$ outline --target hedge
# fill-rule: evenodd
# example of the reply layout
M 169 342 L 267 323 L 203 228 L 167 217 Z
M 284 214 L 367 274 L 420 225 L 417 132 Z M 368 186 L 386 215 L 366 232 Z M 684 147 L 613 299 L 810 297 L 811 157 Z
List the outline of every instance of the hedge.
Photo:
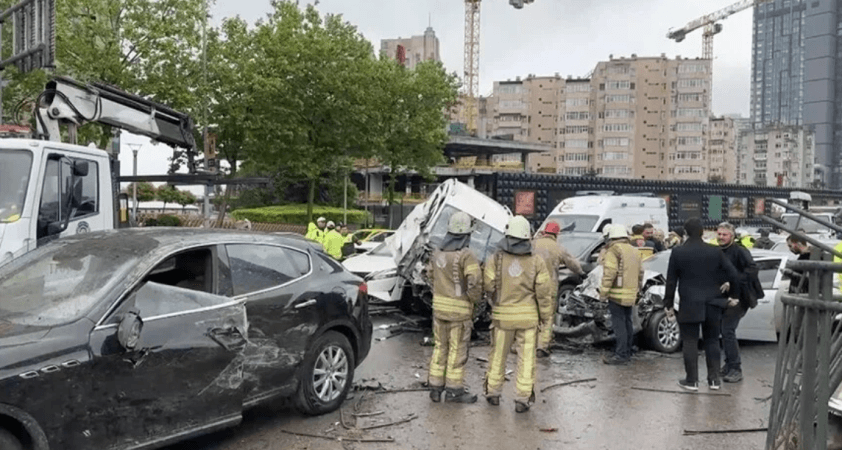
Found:
M 238 220 L 248 219 L 249 221 L 261 223 L 281 223 L 306 225 L 311 221 L 307 216 L 307 205 L 302 205 L 290 205 L 272 206 L 248 209 L 239 209 L 232 212 L 231 216 Z M 343 221 L 343 208 L 314 205 L 313 210 L 314 219 L 320 217 L 324 217 L 328 220 L 338 223 Z M 370 214 L 363 210 L 348 209 L 347 213 L 348 223 L 355 224 L 364 224 L 370 221 Z
M 171 215 L 161 215 L 156 218 L 149 218 L 144 222 L 145 226 L 152 227 L 158 226 L 163 227 L 178 227 L 182 225 L 181 220 L 179 217 Z

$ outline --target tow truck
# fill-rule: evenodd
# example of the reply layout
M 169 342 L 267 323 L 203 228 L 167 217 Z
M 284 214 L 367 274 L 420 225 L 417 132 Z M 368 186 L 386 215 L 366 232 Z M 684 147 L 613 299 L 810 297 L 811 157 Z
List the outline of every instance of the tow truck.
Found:
M 195 167 L 196 144 L 193 135 L 193 121 L 190 116 L 149 100 L 101 83 L 84 84 L 65 77 L 54 77 L 39 96 L 35 110 L 36 132 L 32 139 L 0 139 L 0 266 L 48 241 L 69 235 L 129 226 L 128 196 L 120 193 L 120 181 L 138 181 L 141 177 L 120 177 L 118 154 L 92 147 L 75 144 L 77 127 L 89 122 L 97 122 L 151 138 L 155 141 L 186 150 L 190 174 L 156 176 L 144 178 L 150 181 L 180 182 L 186 184 L 225 184 L 215 173 L 198 173 Z M 66 126 L 65 132 L 71 143 L 62 142 L 62 126 Z

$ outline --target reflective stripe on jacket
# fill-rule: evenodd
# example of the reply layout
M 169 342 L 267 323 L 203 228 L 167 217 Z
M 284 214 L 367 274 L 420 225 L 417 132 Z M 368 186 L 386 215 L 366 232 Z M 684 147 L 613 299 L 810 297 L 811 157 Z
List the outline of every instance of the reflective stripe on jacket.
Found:
M 475 256 L 468 248 L 455 251 L 447 251 L 437 250 L 433 253 L 427 266 L 427 273 L 430 278 L 433 292 L 433 316 L 439 320 L 452 321 L 463 321 L 473 319 L 473 306 L 480 301 L 482 293 L 482 276 L 479 264 Z
M 638 291 L 642 283 L 643 272 L 642 259 L 638 249 L 634 247 L 626 241 L 621 239 L 610 243 L 605 254 L 602 282 L 600 292 L 610 300 L 623 306 L 633 306 L 636 302 Z
M 505 330 L 527 329 L 537 327 L 539 322 L 546 326 L 551 326 L 554 300 L 552 296 L 552 282 L 546 266 L 542 258 L 536 255 L 515 255 L 501 251 L 487 260 L 484 275 L 484 288 L 490 295 L 494 325 Z
M 571 255 L 557 242 L 557 238 L 552 236 L 543 236 L 533 241 L 533 253 L 541 257 L 544 261 L 553 286 L 558 287 L 558 269 L 562 264 L 575 273 L 581 275 L 583 271 L 579 262 Z

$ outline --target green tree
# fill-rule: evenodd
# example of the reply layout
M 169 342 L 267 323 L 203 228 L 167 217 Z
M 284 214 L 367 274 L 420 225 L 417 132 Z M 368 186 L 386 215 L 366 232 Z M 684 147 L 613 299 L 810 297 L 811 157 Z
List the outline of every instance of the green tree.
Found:
M 189 205 L 195 204 L 197 200 L 196 196 L 192 192 L 188 191 L 179 191 L 179 196 L 176 202 L 181 205 L 184 212 L 184 208 Z
M 457 101 L 458 81 L 456 75 L 446 73 L 441 63 L 429 61 L 420 64 L 412 71 L 387 58 L 380 58 L 373 79 L 375 86 L 371 109 L 374 119 L 372 131 L 375 156 L 390 168 L 387 196 L 390 206 L 394 201 L 394 187 L 396 178 L 401 172 L 415 171 L 428 178 L 431 174 L 431 168 L 443 161 L 443 149 L 448 137 L 445 113 Z
M 82 82 L 99 81 L 111 84 L 129 92 L 146 96 L 179 110 L 194 113 L 203 103 L 204 88 L 199 83 L 201 76 L 201 48 L 202 32 L 208 12 L 208 3 L 204 0 L 62 0 L 56 2 L 56 63 L 55 74 L 69 76 Z M 47 75 L 41 70 L 22 75 L 12 67 L 3 76 L 11 81 L 10 89 L 4 91 L 4 111 L 12 111 L 18 105 L 34 100 L 44 87 Z M 91 124 L 79 129 L 79 143 L 94 142 L 101 147 L 105 147 L 112 134 L 108 127 L 100 124 Z M 4 27 L 4 43 L 11 42 L 11 27 Z M 0 4 L 7 7 L 18 0 L 2 0 Z
M 167 203 L 179 203 L 182 196 L 182 192 L 178 190 L 175 186 L 164 184 L 157 189 L 156 196 L 158 200 L 163 202 L 162 211 L 163 213 L 165 211 Z
M 368 140 L 367 99 L 371 94 L 367 88 L 374 58 L 372 45 L 351 25 L 336 15 L 321 16 L 312 5 L 303 10 L 291 1 L 276 1 L 273 15 L 255 30 L 255 58 L 263 63 L 256 67 L 254 90 L 259 93 L 252 116 L 258 145 L 249 146 L 247 156 L 251 163 L 261 170 L 273 170 L 281 160 L 289 170 L 308 181 L 308 215 L 311 216 L 318 182 L 327 169 L 340 163 L 343 157 L 360 155 Z
M 155 199 L 157 195 L 155 186 L 148 182 L 138 182 L 137 185 L 137 198 L 138 202 L 144 202 L 156 200 Z M 134 192 L 134 183 L 130 183 L 127 187 L 125 192 L 131 197 Z

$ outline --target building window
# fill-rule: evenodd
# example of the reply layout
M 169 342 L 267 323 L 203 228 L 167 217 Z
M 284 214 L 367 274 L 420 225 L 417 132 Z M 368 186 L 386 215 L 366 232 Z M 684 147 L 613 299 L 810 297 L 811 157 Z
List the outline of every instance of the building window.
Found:
M 677 145 L 702 145 L 703 143 L 702 137 L 696 136 L 692 136 L 688 137 L 677 137 Z
M 627 65 L 613 65 L 608 67 L 608 74 L 614 74 L 612 75 L 623 74 L 629 74 L 630 72 L 630 67 Z
M 610 109 L 605 111 L 604 116 L 606 119 L 625 118 L 629 118 L 634 117 L 634 111 L 630 110 L 620 109 Z
M 603 147 L 628 147 L 630 142 L 628 138 L 605 138 L 603 141 Z
M 607 81 L 607 89 L 612 90 L 627 90 L 631 88 L 631 83 L 627 80 L 619 80 L 615 81 Z
M 702 101 L 702 95 L 697 93 L 691 93 L 689 94 L 679 94 L 678 97 L 678 101 L 681 102 L 697 102 Z
M 591 92 L 591 85 L 588 83 L 568 83 L 566 86 L 566 90 L 568 93 L 585 92 Z
M 677 166 L 675 169 L 675 173 L 680 174 L 694 174 L 703 173 L 703 168 L 699 166 Z
M 567 112 L 565 116 L 566 121 L 567 120 L 590 120 L 590 113 L 588 112 Z
M 519 84 L 505 84 L 503 85 L 499 85 L 498 89 L 498 93 L 503 94 L 521 94 L 523 91 L 523 86 Z
M 628 154 L 625 152 L 605 152 L 600 155 L 600 159 L 608 161 L 609 160 L 624 160 L 628 159 Z
M 589 140 L 580 140 L 575 139 L 571 140 L 566 140 L 565 143 L 565 148 L 589 148 L 588 141 Z
M 606 123 L 603 127 L 603 132 L 625 132 L 632 131 L 632 125 L 627 123 Z
M 677 110 L 676 115 L 678 117 L 705 117 L 706 113 L 705 109 L 697 108 L 681 108 Z
M 631 96 L 627 94 L 625 95 L 606 95 L 605 98 L 605 102 L 608 103 L 629 103 L 631 100 Z
M 500 103 L 500 108 L 507 109 L 523 109 L 524 107 L 524 102 L 520 100 L 501 100 Z
M 678 81 L 678 88 L 692 88 L 707 87 L 707 80 L 701 79 L 682 79 Z
M 678 73 L 702 73 L 707 72 L 707 65 L 704 64 L 692 63 L 679 64 Z
M 565 161 L 588 161 L 589 159 L 588 154 L 586 153 L 570 153 L 565 155 Z
M 568 107 L 583 106 L 587 106 L 589 103 L 589 99 L 585 98 L 569 98 L 565 100 L 565 105 Z
M 583 126 L 567 126 L 565 129 L 565 134 L 575 134 L 588 133 L 589 131 L 589 127 L 585 125 Z
M 702 131 L 702 124 L 698 122 L 692 122 L 688 123 L 676 123 L 676 131 Z
M 625 175 L 631 173 L 631 169 L 626 166 L 604 166 L 602 172 L 603 174 L 610 175 Z

